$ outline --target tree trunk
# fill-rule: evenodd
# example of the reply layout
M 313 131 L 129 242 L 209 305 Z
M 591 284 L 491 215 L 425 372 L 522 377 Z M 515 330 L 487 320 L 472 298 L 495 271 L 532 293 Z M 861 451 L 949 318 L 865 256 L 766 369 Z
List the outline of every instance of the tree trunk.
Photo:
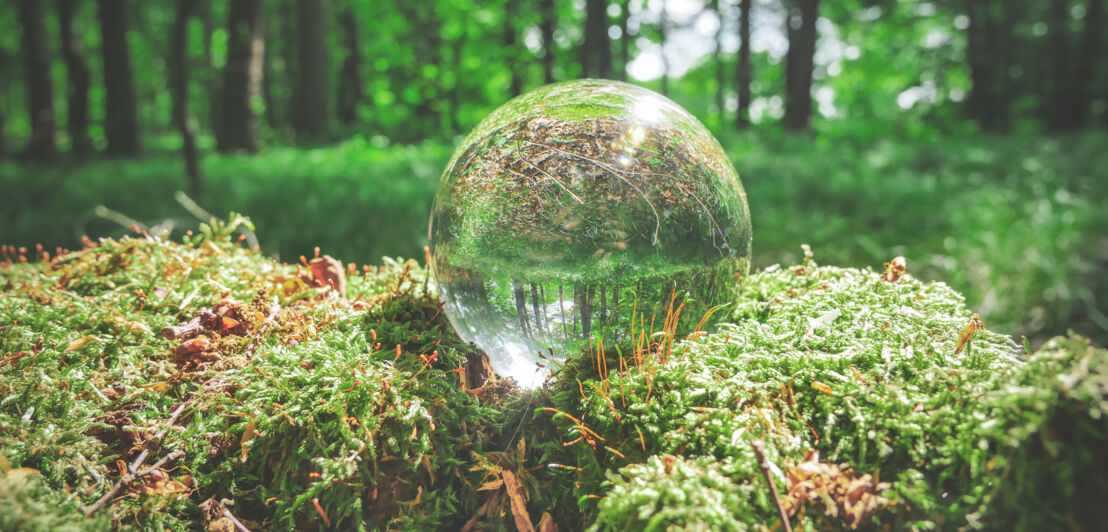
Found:
M 628 67 L 630 60 L 630 46 L 631 40 L 628 34 L 629 28 L 629 13 L 631 0 L 625 0 L 620 5 L 619 27 L 620 29 L 620 64 L 619 79 L 623 81 L 628 81 Z
M 667 36 L 668 15 L 667 10 L 666 0 L 660 0 L 661 7 L 658 24 L 659 38 L 659 50 L 662 64 L 661 85 L 662 94 L 669 96 L 669 63 L 665 51 Z
M 750 37 L 751 33 L 750 26 L 750 20 L 752 0 L 740 0 L 740 20 L 739 30 L 740 46 L 736 77 L 738 106 L 737 111 L 736 124 L 739 129 L 747 129 L 750 125 L 749 110 L 752 97 L 751 91 L 752 71 Z
M 341 66 L 337 102 L 338 119 L 342 124 L 347 125 L 353 124 L 357 117 L 357 108 L 362 96 L 361 61 L 361 53 L 357 32 L 358 28 L 357 21 L 352 10 L 346 8 L 340 16 L 340 25 L 347 54 Z
M 274 46 L 277 40 L 271 37 L 273 34 L 271 25 L 265 23 L 265 40 L 266 44 L 263 48 L 261 86 L 261 92 L 264 105 L 264 116 L 266 122 L 273 131 L 280 131 L 280 123 L 278 117 L 277 104 L 272 91 L 273 71 L 272 64 L 275 51 Z
M 505 57 L 505 61 L 510 73 L 510 80 L 508 89 L 511 96 L 519 95 L 522 91 L 522 79 L 520 74 L 519 51 L 517 48 L 517 32 L 514 23 L 517 16 L 516 11 L 516 0 L 506 0 L 504 7 L 503 38 Z
M 786 57 L 786 94 L 784 124 L 785 128 L 792 131 L 801 131 L 809 129 L 812 104 L 811 87 L 816 36 L 816 24 L 819 0 L 795 0 L 789 8 L 786 21 L 789 45 Z
M 328 57 L 326 45 L 325 10 L 324 0 L 297 0 L 298 24 L 298 52 L 299 74 L 298 90 L 296 98 L 296 118 L 294 128 L 298 136 L 317 141 L 326 139 L 328 135 Z
M 202 180 L 199 168 L 195 136 L 188 109 L 189 99 L 188 28 L 188 20 L 195 13 L 199 0 L 179 0 L 171 37 L 170 64 L 170 90 L 173 106 L 173 122 L 181 134 L 183 143 L 182 154 L 184 159 L 189 190 L 194 194 L 202 190 Z
M 125 0 L 97 0 L 101 32 L 101 48 L 103 59 L 105 98 L 105 134 L 107 141 L 106 154 L 111 155 L 137 155 L 143 152 L 137 113 L 137 103 L 134 86 L 129 47 L 127 40 L 126 5 Z
M 215 24 L 212 6 L 210 1 L 203 1 L 200 9 L 199 16 L 202 28 L 203 67 L 200 72 L 202 76 L 202 82 L 208 94 L 207 105 L 209 127 L 218 145 L 222 136 L 222 114 L 221 73 L 215 69 L 215 59 L 212 47 L 212 40 Z
M 1046 106 L 1049 113 L 1047 120 L 1048 126 L 1054 130 L 1071 130 L 1080 127 L 1081 116 L 1075 113 L 1079 88 L 1074 86 L 1075 80 L 1071 70 L 1073 57 L 1068 25 L 1070 18 L 1070 2 L 1066 0 L 1053 0 L 1048 11 L 1048 26 L 1051 63 L 1052 71 L 1049 78 L 1052 79 L 1050 100 L 1054 104 Z
M 90 70 L 84 58 L 80 43 L 74 37 L 74 25 L 73 20 L 75 0 L 58 0 L 57 5 L 63 56 L 67 69 L 68 88 L 67 93 L 67 128 L 71 143 L 71 151 L 78 155 L 86 155 L 92 151 L 92 143 L 88 133 L 89 122 L 88 111 L 88 95 L 90 84 Z
M 720 0 L 711 0 L 711 9 L 716 13 L 719 23 L 714 37 L 715 43 L 715 48 L 713 54 L 713 59 L 716 69 L 716 81 L 717 85 L 715 95 L 715 103 L 720 122 L 721 131 L 724 126 L 726 119 L 726 112 L 724 107 L 724 103 L 726 86 L 725 82 L 724 65 L 722 53 L 722 40 L 724 19 L 723 10 L 721 9 Z
M 1050 106 L 1049 126 L 1055 130 L 1075 130 L 1081 128 L 1090 112 L 1092 90 L 1095 85 L 1095 67 L 1097 63 L 1103 20 L 1103 2 L 1099 0 L 1090 0 L 1083 20 L 1084 26 L 1075 43 L 1067 27 L 1070 20 L 1070 4 L 1063 0 L 1056 0 L 1052 5 L 1049 27 L 1052 63 L 1054 71 L 1051 77 L 1054 84 L 1051 99 L 1055 105 Z
M 237 0 L 230 3 L 227 33 L 227 58 L 223 74 L 221 124 L 217 147 L 222 152 L 241 150 L 253 153 L 258 151 L 258 133 L 257 120 L 250 102 L 259 96 L 264 54 L 263 0 Z
M 610 78 L 612 74 L 612 63 L 610 38 L 607 32 L 607 0 L 586 0 L 586 14 L 584 38 L 584 44 L 582 50 L 582 76 L 587 77 Z
M 967 30 L 967 58 L 970 68 L 971 90 L 966 100 L 968 114 L 977 121 L 982 129 L 989 131 L 997 131 L 1005 129 L 1007 125 L 1008 104 L 1001 74 L 1006 71 L 1008 62 L 1003 61 L 1001 48 L 1006 45 L 1001 42 L 994 11 L 995 5 L 993 0 L 966 0 L 966 9 L 969 22 Z
M 26 80 L 31 137 L 24 149 L 24 156 L 31 159 L 40 160 L 51 160 L 56 154 L 54 131 L 55 123 L 50 65 L 41 5 L 38 0 L 20 0 L 18 4 L 19 16 L 22 27 L 22 45 L 26 69 Z
M 544 76 L 544 82 L 548 84 L 555 81 L 553 70 L 555 55 L 556 44 L 554 41 L 554 33 L 556 20 L 554 10 L 554 0 L 539 0 L 538 9 L 540 12 L 540 31 L 542 40 L 543 54 L 541 62 Z
M 1088 6 L 1084 20 L 1085 25 L 1080 38 L 1080 49 L 1075 70 L 1075 74 L 1080 91 L 1077 96 L 1076 112 L 1082 117 L 1091 117 L 1091 105 L 1095 96 L 1094 92 L 1096 87 L 1097 67 L 1100 63 L 1105 45 L 1103 37 L 1105 20 L 1104 5 L 1102 0 L 1089 0 Z M 1083 125 L 1090 125 L 1089 121 L 1083 121 Z

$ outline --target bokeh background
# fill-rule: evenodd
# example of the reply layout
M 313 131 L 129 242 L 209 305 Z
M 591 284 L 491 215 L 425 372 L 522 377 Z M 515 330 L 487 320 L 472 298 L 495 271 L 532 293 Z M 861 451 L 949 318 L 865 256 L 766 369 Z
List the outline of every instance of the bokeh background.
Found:
M 1108 344 L 1108 63 L 1103 0 L 417 0 L 5 0 L 0 25 L 0 243 L 76 248 L 82 235 L 119 236 L 133 223 L 179 235 L 213 214 L 240 212 L 254 219 L 263 252 L 292 261 L 318 247 L 342 260 L 377 264 L 382 256 L 423 257 L 431 195 L 459 137 L 511 96 L 549 82 L 588 77 L 626 80 L 664 93 L 697 115 L 723 143 L 745 182 L 755 223 L 755 267 L 798 261 L 806 242 L 820 263 L 875 268 L 901 254 L 917 277 L 945 281 L 963 293 L 991 329 L 1028 337 L 1031 344 L 1071 329 Z

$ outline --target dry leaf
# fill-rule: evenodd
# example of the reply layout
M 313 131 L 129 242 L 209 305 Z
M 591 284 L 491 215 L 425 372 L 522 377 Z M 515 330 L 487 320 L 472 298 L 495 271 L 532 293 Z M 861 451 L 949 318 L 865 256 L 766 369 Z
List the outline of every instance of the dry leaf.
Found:
M 524 492 L 516 476 L 511 471 L 503 470 L 502 475 L 506 491 L 510 499 L 510 504 L 517 528 L 521 532 L 535 532 L 526 507 L 526 501 Z
M 246 462 L 249 449 L 246 444 L 254 438 L 256 425 L 254 421 L 249 421 L 246 426 L 240 442 L 242 448 L 241 451 L 240 462 Z
M 549 512 L 544 512 L 542 516 L 538 525 L 538 532 L 558 532 L 558 527 L 554 520 Z
M 345 274 L 341 262 L 328 255 L 322 257 L 316 258 L 309 263 L 312 279 L 318 286 L 328 286 L 337 291 L 342 300 L 346 298 L 346 291 Z

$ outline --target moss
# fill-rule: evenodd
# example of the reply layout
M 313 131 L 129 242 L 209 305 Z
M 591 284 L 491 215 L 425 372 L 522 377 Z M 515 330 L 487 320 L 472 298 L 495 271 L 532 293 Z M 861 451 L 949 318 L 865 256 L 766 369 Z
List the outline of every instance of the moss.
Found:
M 1102 521 L 1107 490 L 1091 472 L 1105 469 L 1108 353 L 1078 338 L 1058 339 L 1030 357 L 1003 335 L 979 330 L 965 350 L 955 355 L 955 344 L 970 315 L 959 295 L 941 283 L 885 282 L 874 272 L 807 265 L 758 271 L 742 281 L 733 315 L 714 332 L 683 339 L 647 330 L 649 341 L 571 357 L 547 387 L 525 395 L 504 394 L 504 384 L 488 384 L 482 400 L 460 388 L 456 369 L 475 353 L 449 330 L 424 270 L 411 262 L 391 261 L 348 279 L 347 302 L 301 282 L 297 267 L 278 264 L 213 235 L 184 245 L 145 237 L 102 242 L 47 262 L 2 264 L 0 277 L 0 454 L 12 468 L 35 469 L 26 485 L 0 481 L 0 496 L 16 492 L 23 506 L 0 508 L 0 517 L 30 529 L 86 524 L 77 514 L 119 479 L 116 460 L 129 460 L 177 405 L 189 400 L 189 408 L 148 462 L 180 449 L 186 457 L 167 467 L 169 479 L 194 483 L 194 491 L 156 495 L 132 492 L 99 511 L 97 520 L 189 531 L 204 528 L 203 500 L 234 499 L 233 512 L 250 525 L 275 530 L 322 527 L 325 514 L 334 528 L 460 528 L 469 520 L 489 530 L 512 529 L 521 507 L 535 524 L 545 517 L 565 529 L 748 527 L 778 519 L 748 440 L 764 439 L 777 486 L 789 490 L 788 471 L 816 448 L 827 462 L 843 463 L 892 485 L 872 523 L 906 527 L 1056 528 L 1072 522 L 1091 528 Z M 180 344 L 155 332 L 230 301 L 245 315 L 242 333 L 212 333 L 206 358 L 186 358 Z M 795 523 L 827 523 L 819 507 L 793 518 Z M 520 491 L 508 493 L 502 472 L 512 471 Z M 248 316 L 274 307 L 281 309 L 271 318 Z

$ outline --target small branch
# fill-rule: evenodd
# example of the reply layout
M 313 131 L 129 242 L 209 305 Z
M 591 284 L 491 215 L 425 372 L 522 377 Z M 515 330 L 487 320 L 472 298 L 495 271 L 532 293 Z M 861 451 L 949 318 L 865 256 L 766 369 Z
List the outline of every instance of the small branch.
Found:
M 791 525 L 787 514 L 782 504 L 776 487 L 770 472 L 770 466 L 765 456 L 764 442 L 756 440 L 751 440 L 751 445 L 757 458 L 759 466 L 770 488 L 772 498 L 778 511 L 780 519 L 784 527 L 785 532 L 792 532 Z
M 84 516 L 88 518 L 116 496 L 123 488 L 128 486 L 136 480 L 151 473 L 169 462 L 177 459 L 184 455 L 183 451 L 177 450 L 162 458 L 151 467 L 138 471 L 148 456 L 152 447 L 158 444 L 187 407 L 190 401 L 185 401 L 174 410 L 167 421 L 166 427 L 159 431 L 152 440 L 148 442 L 145 448 L 129 467 L 129 473 L 125 475 L 104 495 L 86 509 Z
M 138 469 L 149 455 L 151 447 L 160 443 L 169 429 L 176 421 L 180 416 L 188 405 L 190 401 L 185 401 L 172 412 L 166 423 L 166 427 L 156 434 L 154 438 L 146 443 L 144 450 L 140 454 L 130 465 L 129 469 L 132 473 Z
M 221 517 L 225 518 L 231 521 L 235 528 L 239 532 L 252 532 L 246 526 L 233 515 L 229 509 L 225 508 L 221 512 Z
M 147 476 L 170 462 L 178 459 L 184 455 L 184 451 L 178 450 L 167 455 L 154 464 L 154 465 L 136 473 L 129 473 L 122 478 L 113 486 L 111 490 L 87 508 L 84 515 L 88 518 L 105 504 L 112 499 L 124 488 L 130 485 L 137 480 Z

